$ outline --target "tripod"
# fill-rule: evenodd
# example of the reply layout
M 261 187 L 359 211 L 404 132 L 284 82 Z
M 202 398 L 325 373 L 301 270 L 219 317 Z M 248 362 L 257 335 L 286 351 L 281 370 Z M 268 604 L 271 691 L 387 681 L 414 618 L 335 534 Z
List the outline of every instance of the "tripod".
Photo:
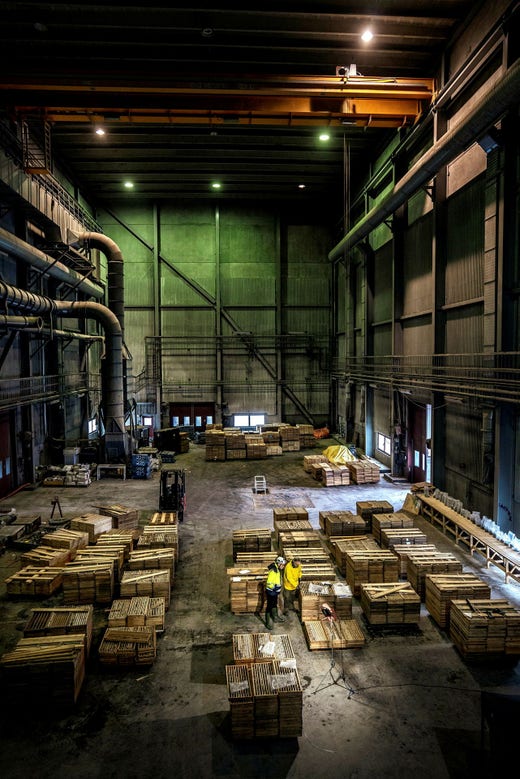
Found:
M 334 653 L 334 630 L 335 616 L 329 614 L 323 621 L 328 625 L 330 640 L 329 638 L 331 656 L 329 668 L 323 676 L 314 692 L 314 694 L 322 690 L 335 685 L 342 687 L 348 692 L 348 698 L 349 700 L 356 691 L 347 683 L 343 661 L 343 654 L 341 651 L 341 672 L 335 676 L 334 671 L 336 664 Z M 323 683 L 329 674 L 332 681 L 326 684 Z

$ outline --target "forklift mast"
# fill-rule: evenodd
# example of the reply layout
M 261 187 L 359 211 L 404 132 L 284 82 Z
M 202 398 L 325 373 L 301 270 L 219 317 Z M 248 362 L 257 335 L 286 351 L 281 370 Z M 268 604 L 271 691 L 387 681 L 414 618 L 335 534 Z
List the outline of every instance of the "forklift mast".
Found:
M 185 479 L 186 473 L 184 469 L 173 468 L 171 465 L 163 465 L 160 472 L 160 488 L 159 511 L 175 511 L 179 522 L 183 522 L 184 511 L 186 502 L 185 495 Z

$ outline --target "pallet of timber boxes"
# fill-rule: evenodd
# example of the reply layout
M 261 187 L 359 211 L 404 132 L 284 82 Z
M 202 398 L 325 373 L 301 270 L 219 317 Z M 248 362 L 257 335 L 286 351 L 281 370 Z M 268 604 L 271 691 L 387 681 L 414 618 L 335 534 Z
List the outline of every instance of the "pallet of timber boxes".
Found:
M 280 437 L 278 429 L 269 431 L 262 429 L 261 435 L 263 440 L 266 445 L 274 445 L 279 446 L 280 442 Z
M 5 580 L 6 592 L 9 595 L 20 595 L 38 597 L 47 597 L 54 594 L 62 587 L 63 579 L 63 567 L 39 566 L 26 566 L 16 573 L 12 575 Z
M 380 471 L 377 465 L 367 460 L 357 460 L 352 462 L 348 462 L 346 466 L 350 472 L 351 481 L 356 484 L 376 483 L 380 481 Z
M 427 535 L 418 528 L 411 528 L 387 528 L 381 529 L 381 547 L 386 548 L 393 549 L 396 544 L 403 545 L 405 544 L 417 546 L 422 546 L 427 544 Z
M 23 566 L 31 565 L 38 566 L 46 566 L 57 567 L 65 565 L 71 558 L 74 553 L 68 549 L 56 549 L 51 547 L 39 546 L 22 553 L 20 560 Z
M 312 425 L 304 424 L 297 424 L 296 427 L 299 433 L 300 445 L 300 449 L 314 448 L 316 444 L 316 440 L 314 436 L 314 429 Z
M 253 693 L 254 719 L 254 736 L 260 738 L 277 737 L 279 733 L 279 711 L 277 690 L 272 687 L 272 677 L 274 673 L 273 661 L 266 663 L 259 663 L 250 665 L 251 682 Z
M 263 607 L 264 603 L 264 592 L 267 573 L 265 566 L 258 566 L 256 567 L 246 567 L 242 568 L 238 567 L 227 569 L 229 583 L 230 609 L 233 614 L 254 613 L 259 613 Z
M 344 577 L 346 577 L 347 554 L 351 551 L 356 550 L 361 550 L 365 551 L 374 550 L 380 550 L 372 536 L 351 536 L 349 537 L 331 537 L 330 542 L 331 551 L 336 565 Z
M 179 544 L 178 525 L 172 525 L 167 528 L 150 525 L 145 525 L 137 543 L 137 549 L 150 548 L 170 548 L 174 550 L 175 560 L 178 561 L 179 551 Z
M 311 523 L 308 519 L 304 519 L 300 520 L 275 520 L 274 525 L 276 546 L 279 547 L 280 543 L 280 533 L 282 532 L 286 533 L 294 531 L 312 531 L 313 529 Z
M 58 549 L 76 550 L 87 547 L 89 540 L 89 536 L 87 532 L 60 528 L 46 534 L 41 537 L 42 545 Z
M 153 627 L 158 632 L 164 631 L 165 627 L 165 614 L 166 608 L 165 599 L 161 597 L 140 596 L 131 598 L 114 600 L 111 606 L 108 618 L 108 627 L 127 627 L 144 626 Z
M 30 637 L 79 634 L 84 637 L 86 654 L 88 658 L 92 642 L 93 622 L 93 605 L 44 608 L 33 608 L 23 630 L 24 637 Z
M 439 573 L 443 574 L 450 573 L 461 573 L 463 567 L 461 562 L 451 553 L 447 553 L 435 552 L 430 555 L 421 553 L 420 545 L 416 550 L 411 550 L 408 556 L 407 565 L 407 579 L 415 590 L 420 596 L 422 601 L 424 601 L 426 592 L 425 583 L 425 578 L 427 574 L 432 574 Z
M 372 517 L 371 524 L 372 533 L 376 541 L 381 545 L 381 534 L 383 530 L 396 529 L 406 529 L 408 530 L 414 527 L 414 518 L 411 516 L 403 512 L 389 512 L 376 514 Z
M 3 692 L 17 701 L 23 701 L 32 707 L 41 707 L 41 713 L 47 714 L 52 705 L 68 709 L 76 703 L 85 677 L 85 659 L 86 654 L 84 637 L 78 633 L 68 635 L 27 637 L 21 639 L 12 651 L 5 653 L 0 659 L 0 667 L 3 679 Z
M 73 562 L 80 566 L 84 564 L 112 564 L 114 573 L 114 582 L 119 583 L 125 562 L 123 547 L 103 547 L 99 548 L 97 546 L 79 550 Z
M 118 548 L 122 550 L 124 562 L 127 562 L 134 548 L 136 538 L 135 531 L 129 530 L 125 531 L 121 530 L 112 530 L 99 536 L 95 545 L 97 549 L 104 549 L 102 548 L 113 549 Z
M 356 515 L 347 510 L 327 510 L 319 512 L 319 524 L 323 531 L 328 537 L 335 536 L 362 536 L 366 534 L 366 522 L 360 515 Z
M 237 566 L 248 567 L 257 566 L 261 566 L 266 569 L 269 565 L 275 561 L 278 554 L 276 551 L 267 552 L 266 550 L 261 552 L 237 552 L 236 558 L 235 562 Z
M 139 511 L 119 504 L 110 504 L 96 507 L 102 516 L 103 515 L 113 517 L 113 528 L 124 530 L 137 528 L 139 523 Z
M 300 451 L 300 435 L 297 427 L 288 425 L 283 425 L 279 427 L 280 442 L 283 452 L 292 451 Z
M 137 626 L 133 627 L 108 627 L 105 631 L 98 650 L 99 660 L 103 665 L 120 666 L 147 666 L 153 664 L 156 658 L 156 631 L 154 626 Z
M 367 620 L 371 625 L 402 624 L 418 624 L 420 616 L 421 600 L 419 596 L 408 582 L 399 582 L 401 583 L 367 584 L 361 584 L 360 601 L 362 610 Z
M 244 633 L 232 635 L 233 659 L 235 664 L 249 664 L 277 660 L 281 662 L 284 667 L 296 668 L 296 661 L 290 638 L 287 634 L 253 633 Z
M 89 536 L 89 543 L 93 544 L 96 542 L 97 536 L 112 529 L 113 525 L 113 517 L 98 514 L 88 513 L 87 514 L 81 515 L 71 520 L 70 528 L 73 530 L 77 530 L 87 532 Z
M 360 595 L 361 583 L 381 583 L 392 582 L 397 583 L 399 578 L 398 561 L 396 556 L 389 550 L 350 550 L 346 555 L 346 579 L 356 597 Z
M 320 546 L 321 547 L 288 547 L 282 546 L 282 554 L 287 561 L 298 559 L 300 560 L 304 569 L 305 569 L 308 564 L 330 563 L 330 556 L 328 552 Z
M 372 531 L 372 520 L 374 516 L 384 513 L 392 513 L 394 510 L 392 504 L 387 501 L 370 500 L 368 501 L 356 501 L 356 513 L 364 518 L 367 523 L 367 530 Z
M 302 622 L 319 620 L 323 618 L 322 605 L 327 604 L 333 608 L 338 619 L 352 619 L 352 592 L 349 586 L 343 582 L 335 582 L 301 581 L 299 588 L 298 598 L 300 607 L 300 618 Z
M 409 553 L 417 554 L 419 552 L 426 555 L 430 555 L 438 551 L 435 545 L 426 544 L 422 545 L 394 544 L 391 549 L 398 558 L 399 562 L 399 573 L 401 579 L 407 579 L 407 566 Z
M 277 507 L 273 509 L 273 521 L 275 529 L 277 521 L 284 521 L 305 520 L 309 521 L 309 516 L 306 508 L 297 506 L 286 506 L 282 507 Z
M 450 616 L 450 638 L 463 656 L 469 659 L 479 660 L 504 657 L 511 658 L 520 656 L 520 611 L 506 600 L 502 599 L 469 599 L 459 600 L 451 601 Z
M 239 739 L 250 739 L 254 738 L 254 712 L 253 695 L 249 670 L 247 665 L 226 665 L 226 678 L 228 697 L 230 706 L 231 734 L 232 738 Z
M 210 430 L 206 429 L 205 440 L 205 457 L 206 461 L 225 461 L 226 459 L 225 433 L 221 430 Z
M 258 663 L 250 665 L 250 675 L 253 694 L 254 718 L 254 733 L 256 738 L 273 737 L 297 737 L 302 735 L 302 724 L 303 690 L 296 668 L 287 668 L 282 666 L 280 662 L 275 660 L 268 663 Z
M 263 459 L 267 457 L 267 445 L 265 444 L 261 435 L 247 434 L 245 435 L 246 443 L 246 459 L 250 460 Z
M 322 548 L 322 542 L 319 534 L 317 530 L 312 529 L 310 530 L 306 530 L 280 531 L 278 535 L 279 539 L 279 546 L 284 549 L 288 547 L 293 549 L 296 548 Z
M 171 583 L 172 583 L 170 571 L 166 569 L 159 569 L 155 570 L 144 570 L 126 571 L 123 573 L 120 585 L 120 598 L 141 596 L 162 597 L 165 599 L 166 608 L 169 608 L 171 596 Z
M 329 463 L 321 463 L 316 472 L 317 479 L 326 487 L 337 486 L 346 486 L 350 484 L 351 480 L 350 472 L 347 466 L 345 465 Z
M 114 561 L 102 558 L 98 561 L 81 562 L 71 561 L 63 569 L 63 602 L 69 604 L 94 603 L 109 603 L 114 599 L 115 585 Z
M 244 529 L 234 530 L 232 534 L 232 539 L 233 559 L 236 560 L 239 552 L 271 552 L 271 532 L 270 528 L 254 528 L 252 529 Z
M 274 456 L 279 456 L 283 455 L 283 451 L 281 446 L 273 444 L 266 444 L 266 453 L 267 457 Z
M 244 433 L 239 431 L 226 431 L 225 434 L 226 459 L 230 460 L 245 459 L 247 454 L 246 447 L 246 439 Z
M 309 650 L 344 649 L 362 647 L 365 643 L 365 637 L 359 625 L 355 619 L 339 620 L 334 620 L 330 621 L 321 619 L 316 621 L 307 621 L 303 623 L 304 632 Z
M 127 565 L 128 570 L 169 569 L 173 581 L 175 569 L 176 559 L 174 550 L 170 548 L 148 549 L 139 549 L 139 548 L 131 552 Z
M 425 606 L 431 616 L 441 628 L 448 630 L 451 601 L 466 598 L 471 600 L 478 599 L 489 599 L 491 595 L 490 587 L 473 573 L 455 573 L 451 574 L 427 574 L 425 578 Z
M 303 458 L 303 467 L 305 472 L 312 474 L 313 472 L 313 466 L 320 467 L 322 463 L 327 463 L 328 461 L 326 456 L 322 454 L 315 454 L 311 455 L 305 455 Z

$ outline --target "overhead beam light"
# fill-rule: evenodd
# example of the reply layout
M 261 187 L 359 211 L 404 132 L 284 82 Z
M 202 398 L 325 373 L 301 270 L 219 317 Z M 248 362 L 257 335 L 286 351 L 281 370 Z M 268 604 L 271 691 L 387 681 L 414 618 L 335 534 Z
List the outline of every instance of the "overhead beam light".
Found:
M 363 33 L 362 32 L 361 38 L 363 42 L 367 43 L 371 41 L 373 37 L 373 34 L 371 30 L 367 28 Z
M 95 132 L 98 136 L 102 136 L 105 135 L 105 130 L 101 127 L 97 127 L 95 131 Z
M 212 182 L 211 187 L 216 190 L 221 189 L 222 186 L 220 182 Z
M 330 134 L 326 132 L 322 132 L 319 136 L 319 140 L 323 142 L 330 140 Z
M 124 187 L 128 189 L 130 189 L 134 188 L 134 186 L 133 182 L 129 181 L 125 181 L 124 183 Z

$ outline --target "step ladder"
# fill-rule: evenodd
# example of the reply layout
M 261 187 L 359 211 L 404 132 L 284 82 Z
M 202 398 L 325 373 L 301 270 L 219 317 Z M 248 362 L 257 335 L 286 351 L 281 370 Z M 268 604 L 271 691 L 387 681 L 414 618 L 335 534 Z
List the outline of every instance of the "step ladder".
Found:
M 267 493 L 266 477 L 262 475 L 256 475 L 254 478 L 254 482 L 253 491 L 255 494 L 262 493 Z

